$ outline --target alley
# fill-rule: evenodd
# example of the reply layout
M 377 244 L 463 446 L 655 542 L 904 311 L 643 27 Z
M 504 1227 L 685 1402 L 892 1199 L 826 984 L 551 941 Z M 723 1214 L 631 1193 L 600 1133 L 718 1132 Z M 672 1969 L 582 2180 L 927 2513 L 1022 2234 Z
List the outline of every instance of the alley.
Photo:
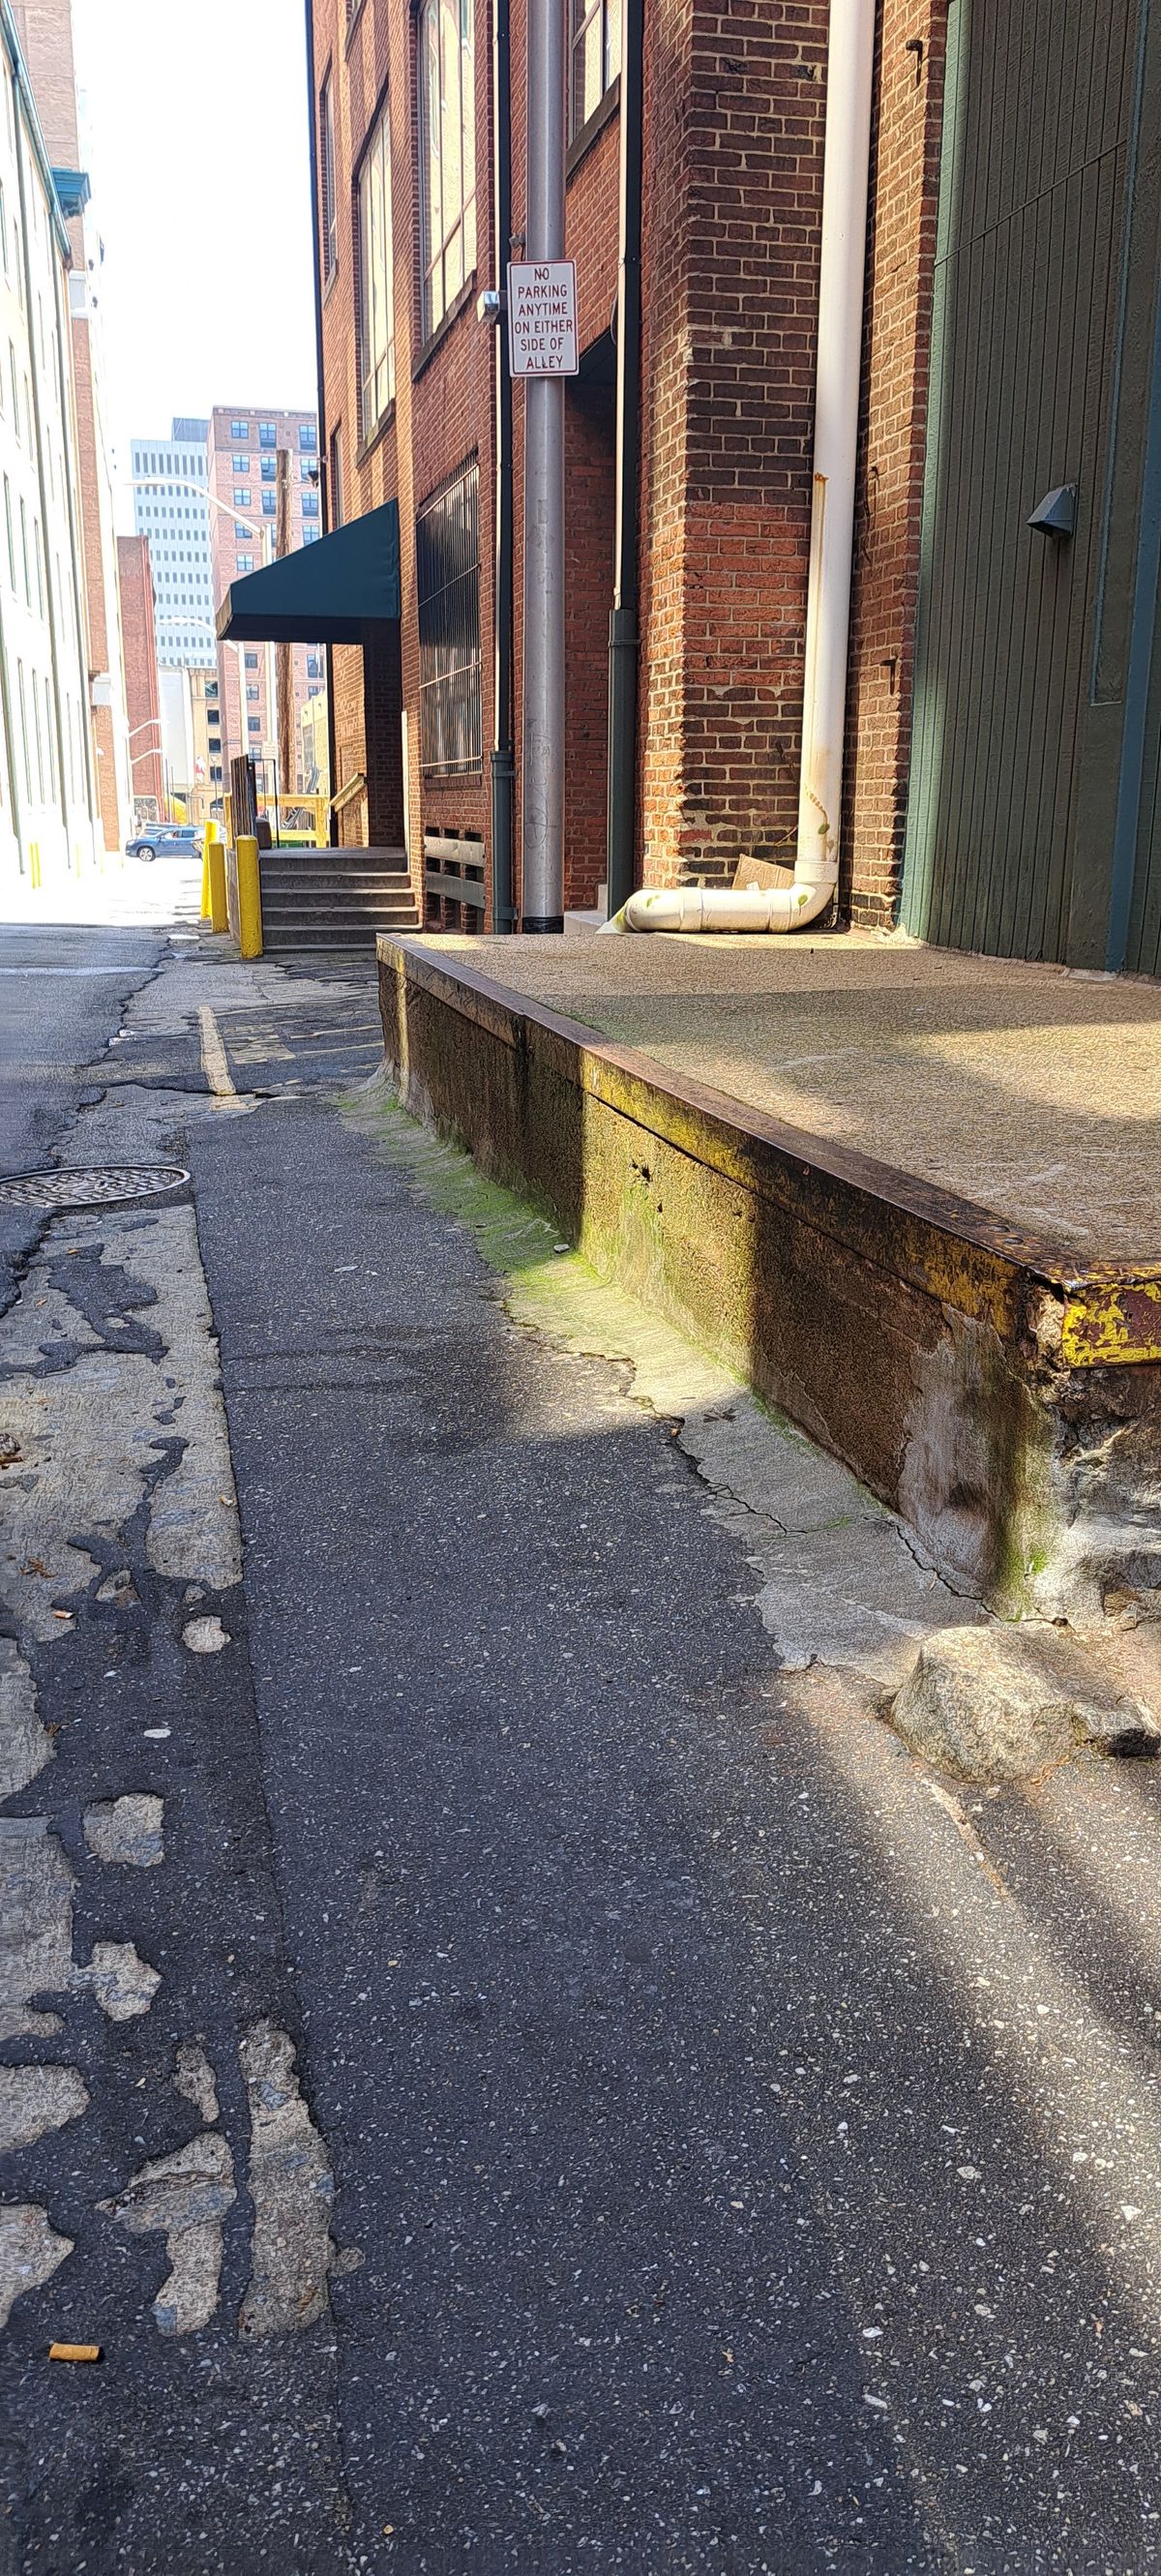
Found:
M 107 928 L 12 925 L 0 932 L 0 1011 L 35 1035 L 0 1057 L 5 1172 L 175 1172 L 159 1195 L 5 1211 L 10 1272 L 0 1324 L 1 2067 L 5 2566 L 75 2576 L 357 2571 L 859 2571 L 1078 2576 L 1157 2565 L 1161 2246 L 1156 1963 L 1161 1932 L 1155 1767 L 1080 1759 L 1031 1788 L 959 1793 L 915 1764 L 875 1711 L 914 1636 L 969 1616 L 852 1480 L 641 1311 L 599 1286 L 543 1223 L 398 1112 L 385 1090 L 371 962 L 239 966 L 196 933 L 194 886 L 171 871 Z M 52 2343 L 100 2347 L 94 2365 L 49 2361 Z

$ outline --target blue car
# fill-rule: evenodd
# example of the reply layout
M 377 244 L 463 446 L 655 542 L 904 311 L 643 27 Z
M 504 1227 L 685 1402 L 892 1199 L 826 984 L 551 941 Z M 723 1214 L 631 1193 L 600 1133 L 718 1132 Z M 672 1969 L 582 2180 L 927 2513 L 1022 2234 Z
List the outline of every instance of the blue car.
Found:
M 201 829 L 192 825 L 155 824 L 145 827 L 125 845 L 125 855 L 152 861 L 158 856 L 201 857 L 203 849 L 203 835 Z

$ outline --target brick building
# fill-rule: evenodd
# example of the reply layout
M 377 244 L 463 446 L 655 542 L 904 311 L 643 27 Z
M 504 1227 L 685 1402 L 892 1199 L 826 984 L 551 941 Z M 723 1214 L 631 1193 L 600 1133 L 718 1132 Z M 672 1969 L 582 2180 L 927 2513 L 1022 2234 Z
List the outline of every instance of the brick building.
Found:
M 104 845 L 109 852 L 121 849 L 132 805 L 115 525 L 113 471 L 104 398 L 103 341 L 97 291 L 103 250 L 84 175 L 79 169 L 79 123 L 70 0 L 13 0 L 13 9 L 39 119 L 65 217 L 72 258 L 69 293 L 76 450 L 76 487 L 84 575 L 90 723 L 96 756 Z
M 163 772 L 154 586 L 149 538 L 138 535 L 117 538 L 133 805 L 132 820 L 162 820 L 166 814 Z
M 824 0 L 776 0 L 723 13 L 706 0 L 645 9 L 637 874 L 650 882 L 731 881 L 740 858 L 793 861 L 797 817 L 828 13 Z M 401 619 L 362 654 L 334 648 L 334 756 L 341 808 L 370 839 L 407 837 L 417 881 L 425 837 L 479 846 L 485 876 L 490 832 L 488 748 L 496 738 L 491 646 L 495 515 L 494 327 L 478 318 L 478 293 L 493 281 L 490 17 L 481 0 L 314 1 L 309 12 L 316 125 L 322 420 L 331 525 L 398 501 Z M 566 253 L 578 263 L 580 370 L 566 385 L 566 905 L 591 906 L 605 874 L 608 673 L 616 478 L 620 0 L 568 5 Z M 875 762 L 858 783 L 861 843 L 851 900 L 867 919 L 888 910 L 899 826 L 891 798 L 891 742 L 908 700 L 901 633 L 916 572 L 898 564 L 892 513 L 914 507 L 922 471 L 922 418 L 912 404 L 909 449 L 897 430 L 865 469 L 881 487 L 878 525 L 861 530 L 858 683 L 875 694 Z M 900 15 L 888 0 L 880 49 L 879 120 L 891 133 L 876 185 L 876 221 L 909 237 L 885 258 L 894 307 L 874 340 L 873 363 L 897 416 L 918 356 L 913 305 L 930 242 L 914 208 L 914 167 L 928 190 L 939 47 L 930 43 L 919 86 Z M 512 9 L 512 226 L 518 241 L 524 226 L 524 11 Z M 514 389 L 515 705 L 520 703 L 522 393 Z M 888 705 L 877 706 L 888 649 L 897 665 Z
M 1023 77 L 1039 41 L 1034 0 L 988 16 L 932 0 L 881 0 L 873 15 L 874 58 L 839 914 L 964 945 L 1099 964 L 1161 965 L 1161 642 L 1154 639 L 1161 397 L 1149 372 L 1161 237 L 1161 181 L 1141 142 L 1161 108 L 1161 27 L 1141 0 L 1061 0 L 1050 82 Z M 741 861 L 793 862 L 798 831 L 829 51 L 871 13 L 853 0 L 646 0 L 643 16 L 641 390 L 636 442 L 640 608 L 634 848 L 639 881 L 729 883 Z M 336 824 L 343 840 L 405 841 L 417 894 L 446 861 L 489 883 L 496 521 L 496 331 L 479 301 L 495 285 L 492 0 L 307 0 L 316 207 L 323 502 L 333 531 L 389 527 L 398 565 L 377 595 L 349 549 L 315 594 L 329 609 Z M 591 905 L 604 872 L 616 427 L 622 0 L 561 0 L 568 35 L 566 249 L 578 267 L 580 373 L 566 385 L 566 906 Z M 511 239 L 525 235 L 525 0 L 511 0 Z M 513 400 L 515 708 L 519 710 L 523 393 Z M 442 896 L 427 917 L 458 921 Z
M 210 420 L 206 455 L 213 602 L 216 610 L 233 584 L 282 552 L 298 550 L 315 542 L 322 528 L 317 419 L 312 413 L 217 405 Z M 227 784 L 230 760 L 244 750 L 261 762 L 259 796 L 272 798 L 278 748 L 276 720 L 277 684 L 274 646 L 219 644 L 217 665 L 223 765 Z M 293 703 L 290 732 L 296 766 L 300 758 L 302 707 L 325 686 L 325 666 L 322 647 L 299 641 L 293 648 L 291 671 Z M 279 508 L 280 472 L 285 486 L 285 525 L 280 538 Z M 302 787 L 297 773 L 289 787 Z

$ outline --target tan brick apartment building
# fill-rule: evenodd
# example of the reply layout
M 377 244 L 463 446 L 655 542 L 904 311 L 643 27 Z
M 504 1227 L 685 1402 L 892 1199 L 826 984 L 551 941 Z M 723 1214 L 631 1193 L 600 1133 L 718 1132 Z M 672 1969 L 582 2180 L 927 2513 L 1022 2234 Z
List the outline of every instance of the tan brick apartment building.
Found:
M 1161 491 L 1160 185 L 1147 139 L 1161 110 L 1161 21 L 1138 0 L 1061 0 L 1048 62 L 1034 0 L 986 14 L 947 0 L 880 0 L 876 20 L 839 910 L 861 924 L 907 926 L 953 944 L 1157 971 L 1161 960 L 1161 643 L 1155 633 Z M 643 0 L 639 624 L 635 842 L 639 881 L 730 881 L 740 859 L 794 860 L 811 519 L 822 185 L 830 44 L 847 41 L 862 0 Z M 364 654 L 336 645 L 333 723 L 342 838 L 406 839 L 418 892 L 432 843 L 477 845 L 488 878 L 496 482 L 495 335 L 478 302 L 496 279 L 492 42 L 505 0 L 308 0 L 319 272 L 320 436 L 333 525 L 398 504 L 399 615 L 366 628 Z M 613 570 L 622 0 L 563 0 L 568 38 L 566 249 L 578 267 L 581 373 L 566 385 L 567 632 L 566 905 L 589 905 L 604 874 L 609 615 Z M 524 232 L 525 0 L 511 0 L 511 236 Z M 521 387 L 514 387 L 515 707 L 520 708 Z
M 315 541 L 322 528 L 317 418 L 311 413 L 222 405 L 214 407 L 209 426 L 207 464 L 213 601 L 216 609 L 233 583 L 259 568 L 278 548 L 279 455 L 285 456 L 288 508 L 283 550 L 296 550 Z M 230 760 L 243 750 L 269 766 L 270 776 L 262 780 L 262 794 L 273 798 L 273 768 L 278 752 L 275 718 L 276 687 L 272 646 L 222 644 L 218 648 L 218 682 L 221 736 L 212 761 L 228 784 Z M 292 658 L 293 713 L 290 733 L 297 762 L 301 740 L 300 716 L 309 696 L 322 690 L 326 671 L 321 647 L 296 644 Z M 289 784 L 292 792 L 303 784 L 297 772 Z
M 135 817 L 163 820 L 166 812 L 163 768 L 154 587 L 149 540 L 143 535 L 117 537 L 129 744 L 130 769 Z

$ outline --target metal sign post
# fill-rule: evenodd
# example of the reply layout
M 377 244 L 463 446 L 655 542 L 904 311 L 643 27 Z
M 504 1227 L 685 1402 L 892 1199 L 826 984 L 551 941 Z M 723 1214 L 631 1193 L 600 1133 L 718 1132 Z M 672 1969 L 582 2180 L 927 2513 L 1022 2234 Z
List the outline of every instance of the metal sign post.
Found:
M 563 931 L 565 630 L 564 621 L 564 365 L 519 369 L 525 376 L 522 877 L 521 926 L 526 933 Z M 509 345 L 550 351 L 550 343 L 565 342 L 550 273 L 564 264 L 565 134 L 565 11 L 560 0 L 529 0 L 527 19 L 527 258 L 509 271 L 510 327 L 513 281 L 533 270 L 533 288 L 522 295 L 521 312 L 528 327 Z M 571 342 L 575 356 L 575 291 Z

